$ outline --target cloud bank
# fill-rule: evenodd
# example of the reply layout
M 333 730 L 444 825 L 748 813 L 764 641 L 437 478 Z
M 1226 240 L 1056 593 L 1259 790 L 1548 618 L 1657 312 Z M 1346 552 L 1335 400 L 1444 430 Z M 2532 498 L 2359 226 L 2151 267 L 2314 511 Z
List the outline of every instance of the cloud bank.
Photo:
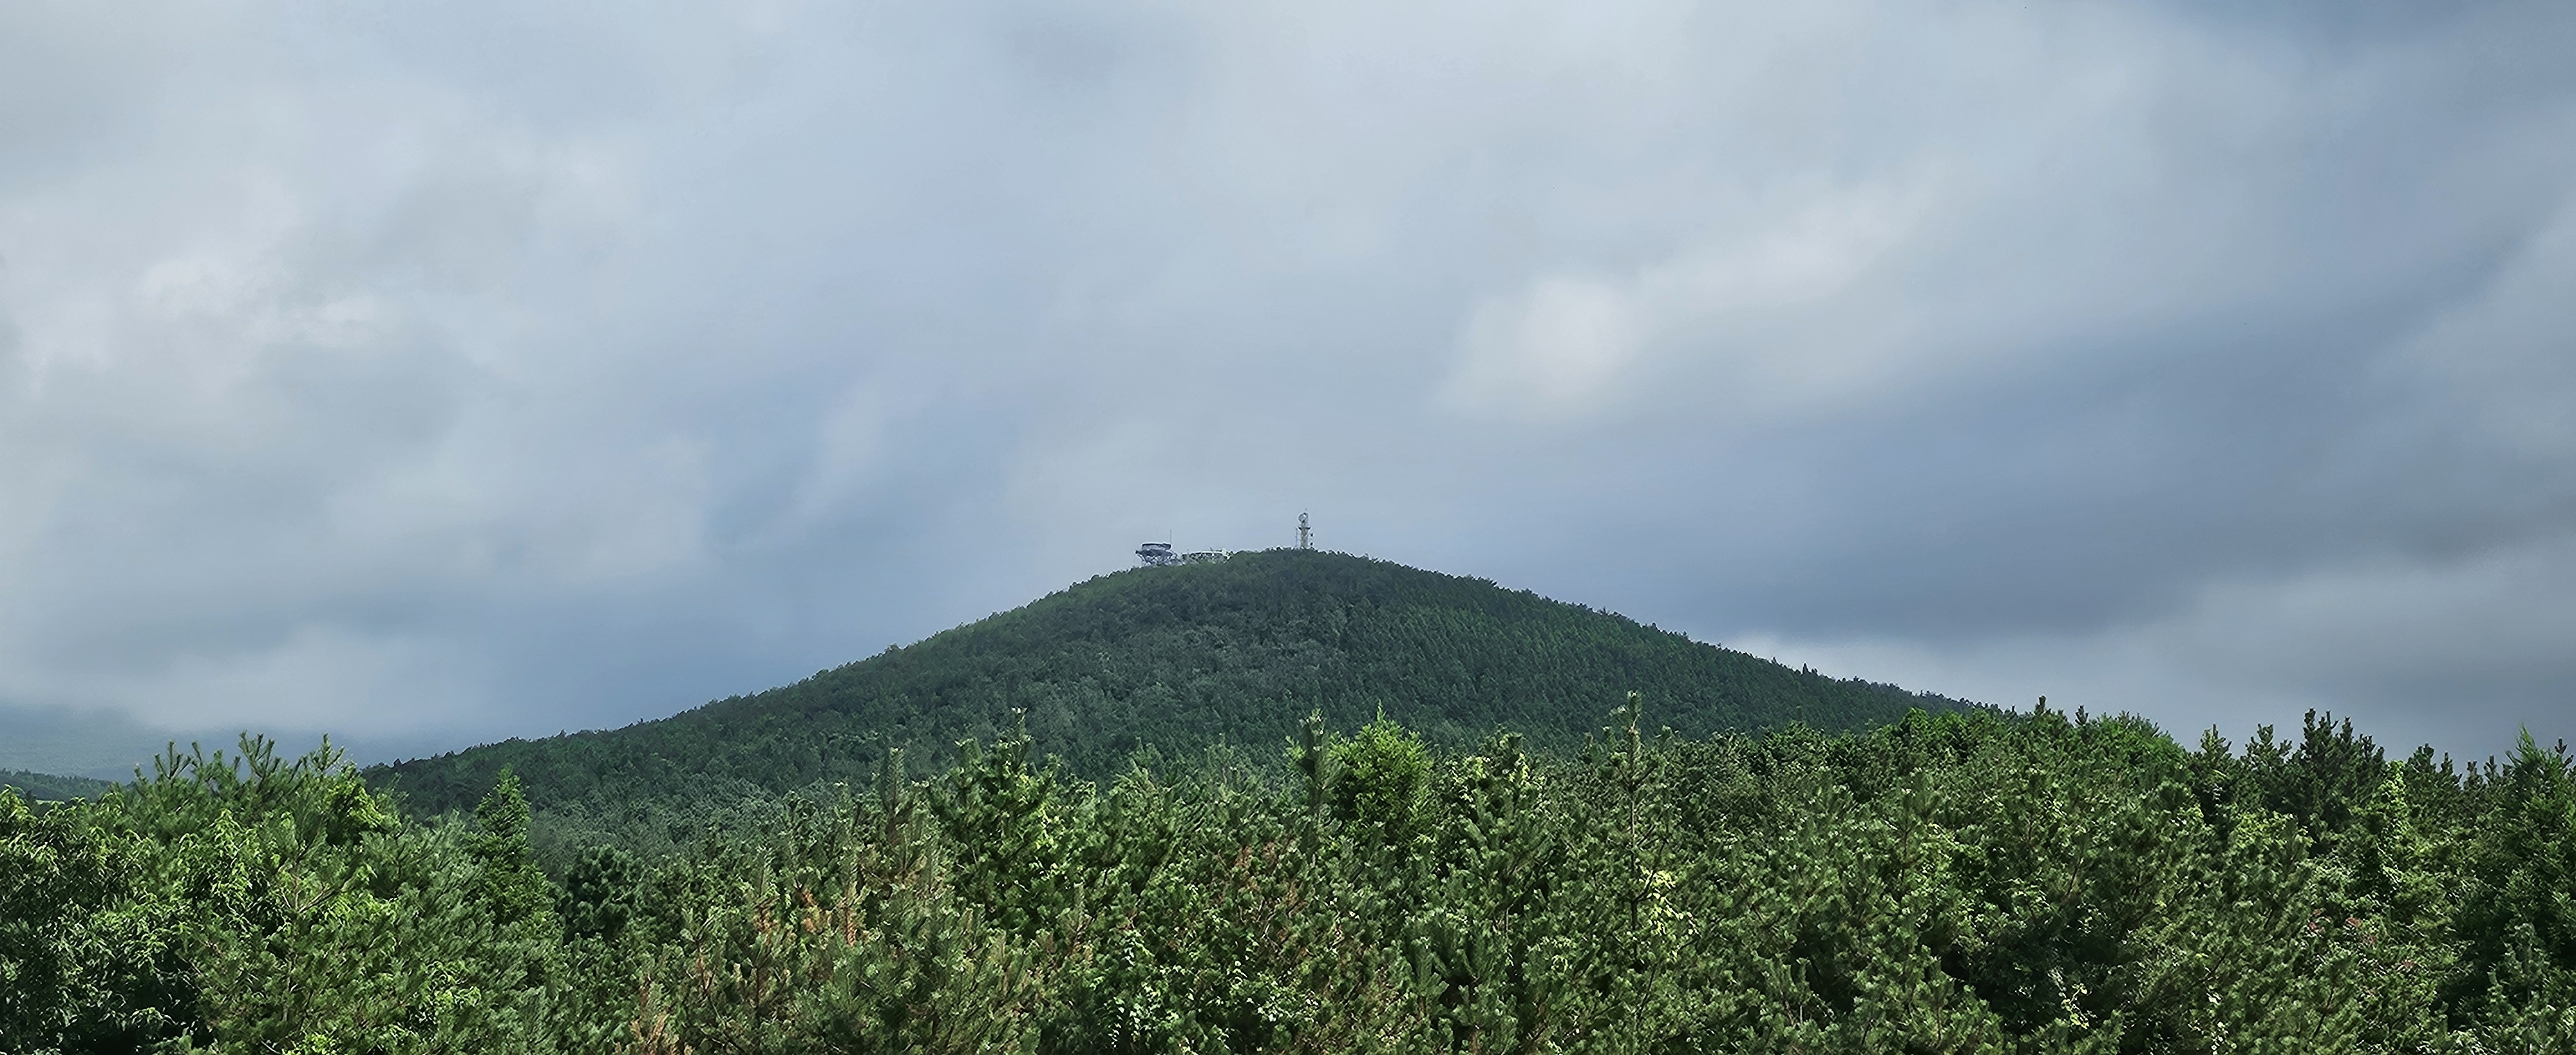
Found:
M 2480 754 L 2576 719 L 2576 71 L 2576 14 L 2543 7 L 2284 6 L 2255 18 L 2218 5 L 1579 4 L 581 6 L 19 5 L 0 17 L 0 444 L 0 700 L 192 728 L 244 724 L 439 744 L 620 723 L 793 679 L 1117 567 L 1140 538 L 1239 548 L 1290 543 L 1296 512 L 1313 511 L 1326 545 L 1521 585 L 1830 670 L 2015 705 L 2035 696 L 2233 733 L 2329 707 L 2386 734 Z

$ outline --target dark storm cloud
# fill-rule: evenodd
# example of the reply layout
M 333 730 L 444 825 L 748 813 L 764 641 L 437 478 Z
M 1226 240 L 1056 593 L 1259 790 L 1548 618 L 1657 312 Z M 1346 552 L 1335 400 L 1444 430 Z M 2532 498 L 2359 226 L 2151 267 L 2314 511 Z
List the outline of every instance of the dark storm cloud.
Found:
M 1498 579 L 1840 671 L 2015 704 L 2033 695 L 2236 731 L 2322 705 L 2471 751 L 2566 725 L 2576 682 L 2576 348 L 2576 92 L 2569 16 L 2550 9 L 2384 6 L 1640 5 L 901 8 L 747 4 L 607 15 L 574 5 L 433 11 L 174 7 L 156 18 L 27 7 L 0 20 L 0 482 L 0 701 L 110 709 L 189 728 L 238 722 L 450 741 L 621 722 L 797 677 L 1111 569 L 1141 537 L 1238 547 L 1288 543 L 1295 512 L 1313 509 L 1330 545 Z

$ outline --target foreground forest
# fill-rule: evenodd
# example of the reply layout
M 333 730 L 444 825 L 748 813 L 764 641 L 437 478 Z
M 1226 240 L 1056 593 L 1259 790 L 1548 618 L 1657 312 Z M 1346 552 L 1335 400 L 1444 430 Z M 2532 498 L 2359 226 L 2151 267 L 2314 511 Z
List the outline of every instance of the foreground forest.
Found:
M 1025 735 L 962 749 L 938 777 L 905 778 L 897 755 L 872 783 L 778 801 L 766 815 L 658 862 L 594 847 L 552 874 L 534 864 L 520 783 L 505 775 L 468 816 L 410 817 L 326 752 L 289 763 L 252 741 L 241 758 L 170 756 L 152 777 L 90 801 L 38 807 L 0 791 L 0 1051 L 611 1052 L 1043 1051 L 2576 1052 L 2576 788 L 2564 744 L 2457 771 L 2425 750 L 2395 761 L 2349 727 L 2313 720 L 2294 738 L 2181 745 L 2138 719 L 1924 712 L 1870 732 L 1644 736 L 1627 708 L 1587 750 L 1531 752 L 1509 735 L 1450 750 L 1383 720 L 1335 735 L 1319 717 L 1279 754 L 1230 749 L 1094 784 L 1042 759 Z
M 1965 702 L 1793 668 L 1599 611 L 1472 579 L 1334 552 L 1271 549 L 1215 563 L 1131 570 L 1095 578 L 1020 607 L 783 687 L 619 729 L 507 742 L 369 769 L 369 780 L 423 813 L 469 809 L 508 768 L 521 779 L 543 848 L 608 841 L 654 856 L 710 823 L 734 823 L 742 809 L 824 782 L 866 783 L 894 749 L 941 765 L 954 742 L 1005 735 L 1013 714 L 1079 777 L 1110 779 L 1140 750 L 1194 755 L 1207 744 L 1275 745 L 1313 711 L 1344 728 L 1385 712 L 1440 745 L 1467 748 L 1500 727 L 1517 731 L 1542 750 L 1574 750 L 1600 715 L 1600 700 L 1636 690 L 1657 701 L 1658 722 L 1693 737 L 1804 725 L 1833 731 L 1895 722 L 1910 710 L 1964 710 Z

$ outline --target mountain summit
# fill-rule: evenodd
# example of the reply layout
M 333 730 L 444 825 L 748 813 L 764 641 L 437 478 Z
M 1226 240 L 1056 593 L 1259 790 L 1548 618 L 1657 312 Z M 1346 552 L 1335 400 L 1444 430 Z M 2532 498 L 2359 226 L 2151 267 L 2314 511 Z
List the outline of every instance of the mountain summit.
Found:
M 1097 577 L 1018 608 L 786 686 L 619 729 L 503 743 L 370 769 L 372 782 L 401 791 L 415 811 L 465 808 L 491 788 L 505 766 L 517 773 L 534 808 L 623 813 L 671 799 L 775 794 L 828 781 L 865 782 L 892 747 L 935 764 L 962 738 L 996 739 L 1022 714 L 1036 745 L 1087 776 L 1108 775 L 1140 748 L 1192 754 L 1219 740 L 1270 749 L 1314 710 L 1344 729 L 1383 713 L 1436 741 L 1467 742 L 1503 727 L 1542 745 L 1575 746 L 1633 691 L 1644 697 L 1647 722 L 1693 736 L 1804 724 L 1833 730 L 1896 720 L 1909 709 L 1960 710 L 1964 702 L 1855 680 L 1836 680 L 1642 625 L 1625 617 L 1465 578 L 1342 554 L 1284 549 L 1239 554 L 1225 561 L 1135 569 Z

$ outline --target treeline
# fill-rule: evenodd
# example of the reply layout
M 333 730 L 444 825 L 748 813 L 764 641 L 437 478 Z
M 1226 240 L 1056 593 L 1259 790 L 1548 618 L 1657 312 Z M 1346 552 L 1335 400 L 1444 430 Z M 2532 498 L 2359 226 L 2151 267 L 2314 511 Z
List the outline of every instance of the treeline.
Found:
M 1642 736 L 1630 712 L 1583 750 L 1533 753 L 1508 736 L 1449 751 L 1385 720 L 1336 737 L 1319 718 L 1278 759 L 1231 750 L 1094 784 L 1035 757 L 1025 736 L 964 748 L 941 776 L 907 780 L 896 757 L 871 783 L 783 801 L 756 829 L 707 833 L 686 853 L 654 864 L 596 847 L 551 876 L 533 865 L 519 783 L 505 776 L 469 816 L 410 821 L 326 752 L 285 763 L 254 742 L 240 759 L 169 757 L 153 777 L 96 800 L 37 809 L 0 792 L 0 1049 L 14 1053 L 154 1050 L 724 1052 L 926 1051 L 2239 1052 L 2542 1052 L 2576 1050 L 2576 787 L 2564 745 L 2460 770 L 2422 750 L 2394 762 L 2349 726 L 2311 719 L 2295 738 L 2179 745 L 2141 720 L 2042 713 L 1917 715 L 1872 733 Z
M 19 770 L 0 770 L 0 788 L 14 789 L 23 797 L 37 801 L 55 801 L 89 797 L 104 793 L 112 787 L 112 782 L 88 777 L 55 775 Z
M 1140 750 L 1194 754 L 1206 744 L 1270 745 L 1293 733 L 1310 710 L 1347 729 L 1383 711 L 1443 747 L 1469 748 L 1500 727 L 1520 731 L 1538 750 L 1576 750 L 1607 700 L 1633 689 L 1657 701 L 1658 721 L 1690 737 L 1781 728 L 1793 722 L 1832 731 L 1892 723 L 1912 709 L 1963 710 L 1964 702 L 1780 665 L 1602 612 L 1471 579 L 1340 554 L 1279 549 L 1239 555 L 1228 562 L 1127 571 L 1097 578 L 1015 609 L 784 687 L 627 728 L 497 744 L 369 770 L 370 781 L 421 813 L 469 809 L 508 768 L 521 779 L 545 846 L 614 841 L 654 854 L 745 807 L 821 783 L 866 783 L 894 749 L 940 764 L 956 741 L 1006 736 L 1013 711 L 1074 776 L 1108 781 Z

